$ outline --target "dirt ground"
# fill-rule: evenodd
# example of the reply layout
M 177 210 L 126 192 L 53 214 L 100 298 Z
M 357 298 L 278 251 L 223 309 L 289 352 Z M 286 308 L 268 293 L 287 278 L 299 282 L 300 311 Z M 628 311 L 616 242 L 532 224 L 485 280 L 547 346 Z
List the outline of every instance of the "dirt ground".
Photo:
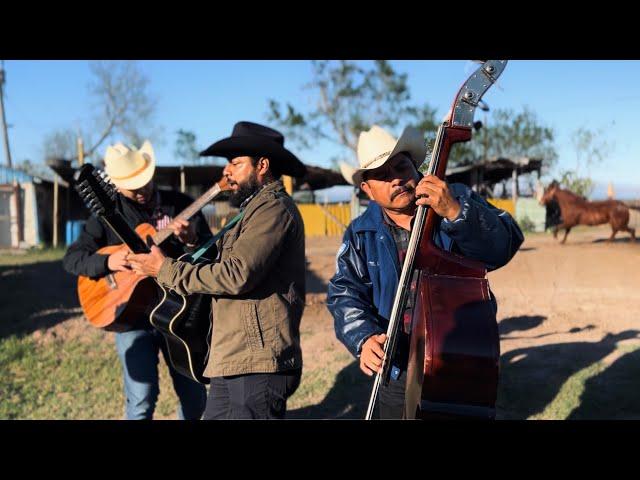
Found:
M 501 384 L 498 399 L 498 418 L 610 418 L 618 415 L 615 405 L 603 406 L 598 392 L 611 389 L 614 383 L 620 383 L 619 368 L 599 373 L 573 393 L 574 405 L 556 406 L 561 391 L 566 391 L 570 379 L 581 372 L 591 372 L 596 364 L 617 365 L 640 364 L 636 352 L 629 358 L 629 353 L 640 345 L 640 292 L 640 241 L 632 244 L 626 234 L 612 243 L 604 242 L 611 231 L 606 227 L 581 227 L 571 232 L 566 245 L 561 245 L 548 234 L 530 234 L 512 261 L 505 267 L 489 274 L 491 287 L 498 300 L 498 317 L 501 339 Z M 335 337 L 332 318 L 325 307 L 326 286 L 335 269 L 335 255 L 340 243 L 340 237 L 307 239 L 307 304 L 301 326 L 304 367 L 301 386 L 289 402 L 290 418 L 363 418 L 371 381 L 360 372 L 357 363 Z M 14 267 L 4 267 L 0 276 L 14 287 L 18 278 L 22 282 L 8 302 L 17 308 L 15 316 L 8 311 L 2 334 L 27 333 L 44 343 L 53 338 L 73 338 L 85 335 L 92 329 L 82 317 L 75 295 L 75 279 L 63 272 L 59 261 L 34 264 L 20 269 L 21 277 L 14 277 Z M 50 286 L 34 301 L 30 284 Z M 640 418 L 640 397 L 631 410 L 623 418 Z M 635 378 L 623 380 L 631 383 L 635 392 Z

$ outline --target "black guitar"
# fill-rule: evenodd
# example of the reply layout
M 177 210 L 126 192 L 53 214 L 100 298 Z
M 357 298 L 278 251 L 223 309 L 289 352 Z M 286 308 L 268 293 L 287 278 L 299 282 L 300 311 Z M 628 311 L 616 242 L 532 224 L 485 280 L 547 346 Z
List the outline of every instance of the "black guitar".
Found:
M 153 310 L 150 315 L 150 323 L 162 333 L 166 339 L 172 363 L 177 370 L 184 375 L 204 384 L 209 383 L 209 379 L 202 375 L 208 359 L 213 323 L 210 295 L 198 294 L 183 295 L 159 284 L 161 291 L 161 301 Z M 242 213 L 234 218 L 196 253 L 183 255 L 178 260 L 192 264 L 205 263 L 211 263 L 211 261 L 199 255 L 206 249 L 206 253 L 214 258 L 218 256 L 215 242 L 223 236 L 242 217 Z
M 152 325 L 164 335 L 172 363 L 178 372 L 203 384 L 208 384 L 210 380 L 202 375 L 208 359 L 213 322 L 211 306 L 211 296 L 202 294 L 181 295 L 171 289 L 158 284 L 161 291 L 160 295 L 161 301 L 152 311 L 149 317 Z M 191 261 L 190 255 L 184 255 L 177 260 L 191 263 L 208 262 L 205 258 L 195 262 Z
M 149 317 L 151 325 L 163 334 L 172 366 L 182 375 L 204 384 L 208 384 L 210 380 L 202 375 L 208 359 L 212 327 L 211 296 L 202 294 L 195 294 L 186 296 L 180 295 L 155 281 L 146 283 L 153 285 L 154 293 L 147 296 L 149 303 L 161 298 L 160 303 L 150 311 Z M 150 251 L 136 231 L 128 225 L 115 209 L 115 188 L 104 174 L 95 169 L 91 164 L 85 164 L 76 174 L 76 189 L 91 211 L 107 225 L 123 242 L 131 250 L 136 253 L 144 253 Z M 212 244 L 207 253 L 215 252 L 215 241 L 219 238 L 232 226 L 231 222 L 206 245 Z M 190 254 L 185 254 L 178 259 L 192 263 L 209 262 L 206 258 L 199 256 L 196 261 Z

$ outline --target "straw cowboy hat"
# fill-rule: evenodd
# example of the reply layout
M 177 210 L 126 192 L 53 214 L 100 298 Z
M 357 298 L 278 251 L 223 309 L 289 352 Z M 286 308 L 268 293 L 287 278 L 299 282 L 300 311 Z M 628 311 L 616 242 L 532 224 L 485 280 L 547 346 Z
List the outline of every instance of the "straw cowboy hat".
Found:
M 284 136 L 278 131 L 262 125 L 242 120 L 234 125 L 231 136 L 216 142 L 200 153 L 200 156 L 218 156 L 230 159 L 239 156 L 265 156 L 276 165 L 282 174 L 297 177 L 304 176 L 307 170 L 304 164 L 292 153 L 284 148 Z
M 134 147 L 130 148 L 121 143 L 107 147 L 104 160 L 106 173 L 117 187 L 128 190 L 135 190 L 142 187 L 151 181 L 155 170 L 155 157 L 153 149 L 149 141 L 145 140 L 139 150 Z
M 406 152 L 410 157 L 417 168 L 424 162 L 427 152 L 426 142 L 422 134 L 418 129 L 411 127 L 406 127 L 397 141 L 391 134 L 379 126 L 373 125 L 370 130 L 361 133 L 358 140 L 357 149 L 357 156 L 360 167 L 355 168 L 345 163 L 340 163 L 340 170 L 345 179 L 352 185 L 359 186 L 362 181 L 362 176 L 364 172 L 383 166 L 390 158 L 401 152 Z

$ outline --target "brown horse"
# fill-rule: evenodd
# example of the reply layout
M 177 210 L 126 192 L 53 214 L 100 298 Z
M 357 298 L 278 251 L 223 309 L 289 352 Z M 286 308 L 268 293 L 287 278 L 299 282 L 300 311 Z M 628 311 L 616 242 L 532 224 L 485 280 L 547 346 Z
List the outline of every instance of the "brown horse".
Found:
M 540 200 L 541 204 L 546 205 L 552 200 L 557 201 L 560 207 L 562 222 L 554 228 L 554 238 L 557 238 L 557 230 L 564 228 L 565 234 L 561 243 L 565 243 L 568 234 L 575 225 L 597 225 L 609 223 L 612 229 L 612 233 L 608 241 L 612 241 L 618 231 L 628 231 L 635 242 L 635 229 L 628 227 L 629 219 L 629 207 L 623 203 L 615 200 L 597 201 L 588 201 L 584 198 L 569 191 L 561 189 L 554 180 L 545 190 Z

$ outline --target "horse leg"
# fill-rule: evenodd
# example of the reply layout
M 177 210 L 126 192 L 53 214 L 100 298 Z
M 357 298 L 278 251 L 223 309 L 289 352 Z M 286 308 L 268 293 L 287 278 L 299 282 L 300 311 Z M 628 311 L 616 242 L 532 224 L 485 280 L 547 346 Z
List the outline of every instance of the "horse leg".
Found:
M 556 225 L 553 229 L 553 235 L 554 239 L 558 240 L 557 239 L 558 232 L 558 228 Z
M 570 231 L 572 227 L 569 227 L 565 229 L 565 234 L 563 240 L 562 239 L 561 244 L 564 244 L 566 241 L 568 234 Z
M 618 230 L 614 228 L 612 229 L 612 233 L 611 235 L 607 241 L 608 242 L 612 242 Z

